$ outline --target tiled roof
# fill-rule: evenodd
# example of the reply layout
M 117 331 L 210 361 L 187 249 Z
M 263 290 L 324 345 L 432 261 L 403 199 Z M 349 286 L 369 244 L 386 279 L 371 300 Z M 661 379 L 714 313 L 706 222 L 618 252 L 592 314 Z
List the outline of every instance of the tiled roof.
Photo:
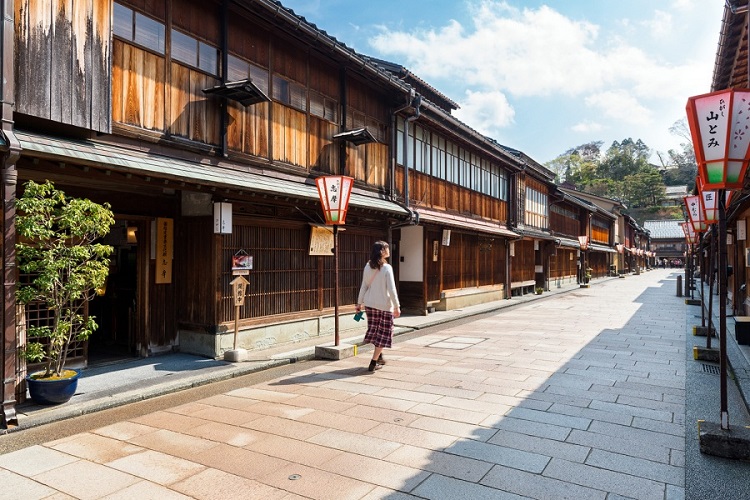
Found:
M 685 238 L 684 233 L 681 226 L 679 224 L 684 221 L 673 219 L 671 220 L 652 220 L 644 222 L 644 228 L 650 231 L 651 238 L 652 240 L 659 239 L 666 239 Z

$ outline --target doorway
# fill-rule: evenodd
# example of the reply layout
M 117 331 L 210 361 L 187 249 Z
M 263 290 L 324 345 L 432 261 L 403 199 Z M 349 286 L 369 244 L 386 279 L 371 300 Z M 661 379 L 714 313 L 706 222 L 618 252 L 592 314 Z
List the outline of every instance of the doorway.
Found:
M 98 328 L 88 341 L 87 356 L 87 366 L 93 366 L 120 361 L 137 356 L 135 337 L 135 328 L 138 309 L 137 296 L 138 274 L 138 226 L 135 221 L 117 219 L 109 234 L 103 239 L 102 243 L 112 246 L 109 274 L 104 287 L 98 291 L 97 295 L 89 304 L 89 314 L 95 317 Z

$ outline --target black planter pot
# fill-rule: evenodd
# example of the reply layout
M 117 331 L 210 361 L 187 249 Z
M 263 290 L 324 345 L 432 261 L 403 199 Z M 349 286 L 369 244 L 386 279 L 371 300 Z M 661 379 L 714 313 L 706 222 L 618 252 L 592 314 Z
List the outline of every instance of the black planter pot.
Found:
M 80 370 L 68 370 L 76 373 L 73 377 L 52 380 L 48 379 L 34 379 L 33 376 L 41 372 L 32 373 L 26 377 L 27 386 L 32 400 L 37 404 L 46 405 L 65 403 L 70 400 L 76 391 L 78 381 L 80 374 Z

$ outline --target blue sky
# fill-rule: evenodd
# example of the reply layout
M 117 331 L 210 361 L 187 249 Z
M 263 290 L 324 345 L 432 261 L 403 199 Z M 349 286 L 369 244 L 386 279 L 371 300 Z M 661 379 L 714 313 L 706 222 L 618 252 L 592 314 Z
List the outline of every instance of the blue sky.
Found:
M 281 0 L 284 5 L 358 52 L 404 65 L 461 106 L 454 114 L 469 126 L 544 163 L 573 147 L 592 141 L 603 141 L 605 151 L 613 141 L 627 138 L 642 139 L 653 151 L 652 162 L 659 164 L 657 153 L 679 148 L 684 139 L 669 132 L 670 125 L 684 117 L 687 97 L 709 92 L 723 11 L 724 0 L 390 0 L 368 1 L 342 0 Z

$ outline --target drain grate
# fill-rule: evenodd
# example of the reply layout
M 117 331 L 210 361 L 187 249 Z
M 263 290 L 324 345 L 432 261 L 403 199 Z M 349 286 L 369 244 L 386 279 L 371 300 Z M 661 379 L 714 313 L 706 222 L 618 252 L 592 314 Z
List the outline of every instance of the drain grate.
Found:
M 708 374 L 720 375 L 720 367 L 714 365 L 702 364 L 702 368 L 703 372 L 710 373 Z

